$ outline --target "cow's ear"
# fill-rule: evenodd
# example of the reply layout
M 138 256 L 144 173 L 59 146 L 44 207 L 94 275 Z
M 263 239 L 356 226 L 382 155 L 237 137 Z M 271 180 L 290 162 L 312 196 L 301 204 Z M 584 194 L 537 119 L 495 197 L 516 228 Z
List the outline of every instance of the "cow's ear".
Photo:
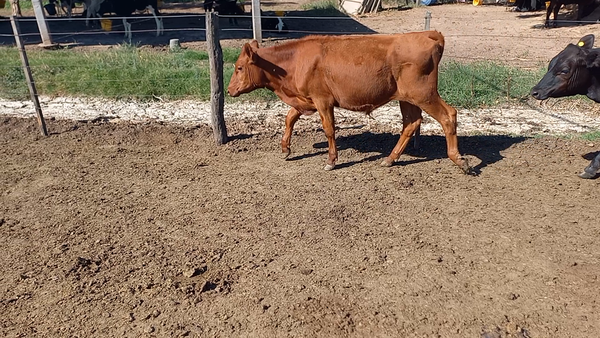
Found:
M 591 50 L 586 57 L 586 67 L 589 68 L 600 68 L 600 51 L 598 50 Z
M 251 61 L 251 62 L 255 60 L 256 56 L 254 51 L 250 44 L 249 43 L 245 43 L 242 48 L 242 52 L 248 56 Z
M 253 40 L 250 42 L 250 46 L 255 49 L 259 49 L 259 45 L 257 41 L 258 40 Z
M 589 50 L 593 47 L 595 38 L 593 34 L 589 34 L 581 38 L 577 44 L 580 48 L 587 50 Z

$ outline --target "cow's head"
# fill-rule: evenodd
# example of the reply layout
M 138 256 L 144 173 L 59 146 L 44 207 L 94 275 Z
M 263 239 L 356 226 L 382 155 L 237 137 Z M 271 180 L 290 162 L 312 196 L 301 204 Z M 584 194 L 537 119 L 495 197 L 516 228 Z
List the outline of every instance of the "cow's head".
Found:
M 583 37 L 576 45 L 570 44 L 550 61 L 548 71 L 540 81 L 531 91 L 531 95 L 538 100 L 544 100 L 550 97 L 564 97 L 578 94 L 587 95 L 596 101 L 595 95 L 589 91 L 592 85 L 593 75 L 600 70 L 600 63 L 599 50 L 592 49 L 594 42 L 594 35 L 589 34 Z
M 244 44 L 240 55 L 235 64 L 235 68 L 228 87 L 229 96 L 236 97 L 242 94 L 250 92 L 261 87 L 262 71 L 257 65 L 259 58 L 256 52 L 259 47 L 257 41 L 255 39 L 250 43 Z

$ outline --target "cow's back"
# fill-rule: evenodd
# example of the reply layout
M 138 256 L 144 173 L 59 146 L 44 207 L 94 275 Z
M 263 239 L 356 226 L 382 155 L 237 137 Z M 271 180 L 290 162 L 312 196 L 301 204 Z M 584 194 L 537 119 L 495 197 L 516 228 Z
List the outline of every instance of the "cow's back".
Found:
M 293 75 L 290 80 L 300 96 L 309 97 L 330 95 L 333 105 L 356 111 L 370 111 L 392 100 L 414 102 L 414 95 L 430 95 L 432 90 L 437 91 L 437 70 L 444 48 L 444 39 L 441 33 L 433 31 L 388 35 L 318 36 L 310 36 L 291 43 L 279 46 L 280 52 L 293 54 L 293 60 L 286 65 L 286 69 Z

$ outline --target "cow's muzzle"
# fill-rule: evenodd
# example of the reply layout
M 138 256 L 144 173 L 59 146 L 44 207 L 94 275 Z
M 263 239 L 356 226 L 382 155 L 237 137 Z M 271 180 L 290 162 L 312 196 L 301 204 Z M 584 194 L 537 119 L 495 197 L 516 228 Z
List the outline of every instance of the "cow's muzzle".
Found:
M 542 91 L 535 87 L 531 90 L 531 96 L 538 100 L 544 100 L 548 98 L 549 96 L 547 92 L 546 91 Z
M 240 94 L 240 92 L 236 90 L 231 89 L 233 88 L 228 88 L 227 90 L 228 94 L 232 97 L 238 97 Z

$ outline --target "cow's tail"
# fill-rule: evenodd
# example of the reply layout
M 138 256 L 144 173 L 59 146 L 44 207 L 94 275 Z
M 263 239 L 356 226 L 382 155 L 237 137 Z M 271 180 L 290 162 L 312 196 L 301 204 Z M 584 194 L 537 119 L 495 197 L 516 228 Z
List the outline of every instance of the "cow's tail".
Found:
M 429 38 L 434 41 L 435 46 L 434 47 L 434 51 L 433 55 L 436 64 L 440 64 L 439 63 L 443 54 L 444 49 L 445 41 L 444 37 L 440 32 L 431 30 L 433 31 L 428 31 L 429 35 Z

